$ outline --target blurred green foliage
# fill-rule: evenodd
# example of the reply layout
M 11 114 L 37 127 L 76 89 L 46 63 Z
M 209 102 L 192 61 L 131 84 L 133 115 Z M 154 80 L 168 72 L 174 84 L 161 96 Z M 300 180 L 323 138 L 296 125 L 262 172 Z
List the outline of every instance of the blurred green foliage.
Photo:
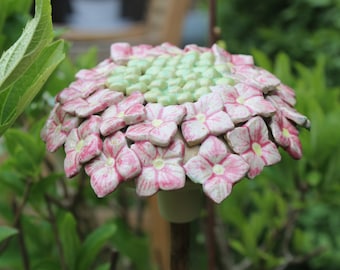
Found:
M 302 63 L 308 66 L 314 66 L 320 54 L 325 54 L 327 63 L 326 67 L 328 82 L 333 85 L 339 84 L 340 80 L 338 74 L 340 71 L 340 0 L 300 0 L 296 1 L 282 0 L 273 1 L 269 0 L 259 2 L 257 1 L 235 0 L 218 0 L 218 24 L 221 28 L 222 32 L 222 39 L 227 42 L 228 50 L 234 53 L 244 53 L 249 54 L 253 48 L 264 51 L 272 60 L 278 52 L 285 52 L 293 59 Z

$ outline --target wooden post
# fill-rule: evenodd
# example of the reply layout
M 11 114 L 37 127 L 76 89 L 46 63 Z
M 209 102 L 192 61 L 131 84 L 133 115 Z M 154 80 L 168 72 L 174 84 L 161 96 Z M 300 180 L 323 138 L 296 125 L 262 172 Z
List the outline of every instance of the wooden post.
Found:
M 188 222 L 186 223 L 171 223 L 171 270 L 188 270 L 189 261 L 190 239 L 190 223 Z

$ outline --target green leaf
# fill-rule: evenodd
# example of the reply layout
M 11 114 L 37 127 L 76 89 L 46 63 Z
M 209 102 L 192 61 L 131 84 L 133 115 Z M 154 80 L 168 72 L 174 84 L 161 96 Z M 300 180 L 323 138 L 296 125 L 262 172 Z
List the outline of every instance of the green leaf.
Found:
M 98 253 L 100 252 L 107 241 L 117 232 L 117 228 L 114 223 L 111 224 L 103 225 L 90 234 L 85 240 L 83 244 L 80 249 L 77 261 L 77 269 L 89 269 L 97 257 Z
M 49 1 L 43 0 L 37 0 L 35 18 L 28 22 L 21 36 L 2 56 L 0 60 L 0 135 L 2 135 L 7 128 L 12 125 L 17 118 L 31 101 L 39 91 L 50 75 L 64 57 L 63 46 L 63 41 L 58 41 L 52 44 L 53 32 L 51 17 L 51 7 Z
M 79 239 L 76 225 L 76 221 L 72 214 L 70 213 L 66 213 L 62 215 L 58 218 L 58 219 L 60 239 L 65 260 L 69 270 L 77 269 L 76 266 L 76 261 L 79 249 L 80 244 L 80 240 Z
M 10 237 L 17 234 L 19 232 L 15 229 L 10 227 L 4 226 L 0 226 L 0 243 Z

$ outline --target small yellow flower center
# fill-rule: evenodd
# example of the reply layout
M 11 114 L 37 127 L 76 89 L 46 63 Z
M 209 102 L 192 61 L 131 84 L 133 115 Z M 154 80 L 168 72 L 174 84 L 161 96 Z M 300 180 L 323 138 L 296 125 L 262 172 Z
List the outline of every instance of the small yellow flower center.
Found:
M 75 150 L 77 151 L 75 152 L 80 152 L 84 145 L 84 140 L 80 140 L 76 145 Z
M 291 134 L 290 134 L 288 129 L 284 128 L 283 127 L 282 133 L 284 137 L 289 138 Z
M 254 151 L 257 156 L 262 156 L 262 150 L 261 145 L 257 143 L 253 143 L 252 146 L 252 150 Z
M 217 165 L 214 165 L 213 170 L 214 173 L 218 175 L 222 175 L 223 174 L 225 170 L 223 166 L 219 164 L 215 164 Z
M 156 158 L 153 162 L 154 169 L 155 167 L 158 171 L 159 170 L 163 168 L 165 164 L 163 159 L 159 158 L 157 160 Z
M 196 115 L 196 119 L 202 123 L 204 123 L 206 119 L 205 115 L 201 113 Z
M 240 96 L 236 99 L 237 103 L 242 104 L 244 104 L 245 101 L 243 97 L 241 96 Z
M 117 115 L 118 118 L 122 118 L 126 115 L 125 114 L 122 110 L 122 112 L 119 112 Z
M 163 122 L 163 120 L 159 119 L 155 119 L 152 121 L 152 125 L 155 127 L 159 127 Z

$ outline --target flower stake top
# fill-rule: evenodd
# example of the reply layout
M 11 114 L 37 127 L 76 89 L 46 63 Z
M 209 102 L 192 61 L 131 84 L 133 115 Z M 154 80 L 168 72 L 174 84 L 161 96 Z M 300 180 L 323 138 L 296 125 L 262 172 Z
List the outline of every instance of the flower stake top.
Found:
M 254 65 L 253 58 L 248 55 L 234 55 L 213 44 L 212 48 L 200 47 L 193 44 L 181 49 L 168 43 L 157 46 L 146 45 L 132 46 L 127 43 L 116 43 L 111 46 L 111 56 L 92 69 L 78 71 L 75 81 L 57 95 L 55 105 L 41 133 L 48 150 L 52 152 L 63 146 L 66 154 L 64 165 L 66 176 L 72 177 L 78 174 L 83 167 L 90 178 L 91 186 L 98 197 L 102 197 L 114 191 L 122 182 L 135 181 L 137 195 L 150 196 L 161 190 L 181 190 L 188 181 L 202 185 L 203 192 L 215 202 L 220 203 L 231 193 L 233 186 L 244 177 L 253 178 L 261 173 L 264 167 L 272 165 L 280 161 L 279 147 L 288 152 L 293 158 L 298 159 L 303 155 L 299 138 L 298 126 L 309 128 L 310 122 L 305 116 L 296 111 L 294 107 L 296 102 L 294 91 L 269 72 Z

